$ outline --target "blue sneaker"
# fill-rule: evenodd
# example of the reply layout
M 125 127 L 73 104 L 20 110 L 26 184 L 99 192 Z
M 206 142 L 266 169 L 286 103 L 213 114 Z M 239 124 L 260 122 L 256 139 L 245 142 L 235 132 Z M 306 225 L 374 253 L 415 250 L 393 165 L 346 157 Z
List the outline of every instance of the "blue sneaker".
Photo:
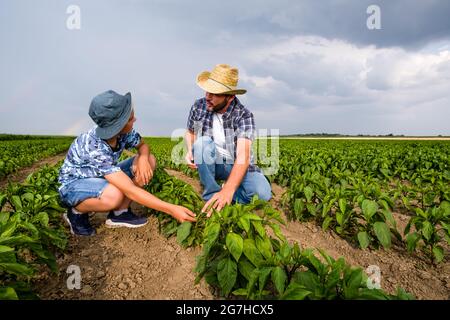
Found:
M 70 227 L 71 233 L 75 235 L 87 236 L 91 236 L 95 234 L 96 232 L 94 228 L 90 225 L 89 221 L 89 217 L 87 213 L 81 214 L 77 214 L 73 213 L 72 208 L 69 208 L 67 212 L 68 213 L 64 213 L 64 219 L 66 220 Z
M 128 211 L 116 216 L 112 210 L 108 215 L 105 223 L 107 227 L 113 228 L 120 227 L 137 228 L 146 225 L 148 221 L 146 217 L 139 217 L 134 214 L 131 210 L 132 209 L 128 209 Z

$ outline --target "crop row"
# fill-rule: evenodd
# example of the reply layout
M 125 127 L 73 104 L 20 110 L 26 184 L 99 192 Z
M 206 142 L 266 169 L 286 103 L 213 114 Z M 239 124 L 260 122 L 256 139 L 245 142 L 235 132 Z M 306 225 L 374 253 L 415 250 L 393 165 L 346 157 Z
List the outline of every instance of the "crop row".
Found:
M 62 152 L 68 149 L 72 140 L 71 138 L 60 138 L 56 139 L 32 140 L 24 140 L 2 141 L 0 143 L 0 179 L 1 179 L 23 167 L 28 166 L 39 160 Z
M 441 262 L 445 257 L 446 248 L 450 243 L 450 144 L 441 142 L 426 143 L 412 142 L 391 142 L 323 141 L 319 144 L 313 141 L 282 141 L 279 154 L 280 166 L 278 173 L 270 178 L 274 181 L 289 188 L 284 196 L 283 201 L 291 219 L 306 220 L 316 220 L 324 230 L 330 228 L 343 237 L 358 242 L 361 248 L 383 246 L 388 249 L 394 240 L 405 245 L 411 253 L 419 246 L 434 262 Z M 393 213 L 407 214 L 411 216 L 402 236 L 397 228 Z

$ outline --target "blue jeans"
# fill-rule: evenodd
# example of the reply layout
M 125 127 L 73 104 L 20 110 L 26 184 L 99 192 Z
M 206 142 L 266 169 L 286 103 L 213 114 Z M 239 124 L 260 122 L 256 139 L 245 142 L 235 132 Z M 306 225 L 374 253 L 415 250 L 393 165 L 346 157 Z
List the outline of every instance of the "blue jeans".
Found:
M 233 167 L 233 163 L 227 163 L 225 160 L 217 158 L 215 144 L 211 137 L 203 136 L 197 139 L 193 145 L 193 150 L 194 162 L 197 166 L 201 182 L 204 188 L 202 198 L 206 201 L 210 199 L 213 195 L 221 190 L 221 188 L 215 179 L 227 180 Z M 245 204 L 249 203 L 254 195 L 258 195 L 259 199 L 267 201 L 271 199 L 271 187 L 269 182 L 263 174 L 259 172 L 247 172 L 242 181 L 241 184 L 234 194 L 232 201 Z
M 89 198 L 99 198 L 103 192 L 106 187 L 109 183 L 105 178 L 102 177 L 98 178 L 83 178 L 76 180 L 61 188 L 59 192 L 62 203 L 68 207 L 76 207 L 80 203 L 85 200 Z M 126 174 L 132 179 L 134 175 L 132 171 L 132 165 L 135 157 L 131 157 L 118 163 L 117 166 Z

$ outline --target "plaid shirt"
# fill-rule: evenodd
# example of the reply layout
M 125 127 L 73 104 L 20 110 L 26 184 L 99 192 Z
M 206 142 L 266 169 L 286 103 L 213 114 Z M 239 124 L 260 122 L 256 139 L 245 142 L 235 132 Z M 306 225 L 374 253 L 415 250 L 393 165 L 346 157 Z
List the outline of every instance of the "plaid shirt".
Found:
M 226 149 L 236 160 L 236 154 L 237 138 L 245 138 L 254 141 L 256 134 L 256 129 L 253 114 L 241 104 L 237 97 L 235 97 L 225 113 L 223 115 L 223 124 L 225 136 Z M 203 98 L 196 100 L 190 111 L 187 123 L 187 129 L 193 132 L 197 137 L 202 136 L 207 136 L 213 138 L 213 119 L 214 111 L 207 111 L 206 98 Z M 250 164 L 248 168 L 248 172 L 261 172 L 261 169 L 255 165 L 253 153 L 251 148 L 250 155 Z

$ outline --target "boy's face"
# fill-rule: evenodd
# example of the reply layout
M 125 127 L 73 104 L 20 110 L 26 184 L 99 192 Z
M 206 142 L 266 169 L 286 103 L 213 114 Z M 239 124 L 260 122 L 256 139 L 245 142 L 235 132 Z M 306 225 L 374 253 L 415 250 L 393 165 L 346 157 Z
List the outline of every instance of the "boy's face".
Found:
M 132 110 L 129 120 L 121 131 L 120 134 L 125 134 L 131 132 L 133 125 L 136 120 L 136 119 L 134 115 L 134 110 Z

